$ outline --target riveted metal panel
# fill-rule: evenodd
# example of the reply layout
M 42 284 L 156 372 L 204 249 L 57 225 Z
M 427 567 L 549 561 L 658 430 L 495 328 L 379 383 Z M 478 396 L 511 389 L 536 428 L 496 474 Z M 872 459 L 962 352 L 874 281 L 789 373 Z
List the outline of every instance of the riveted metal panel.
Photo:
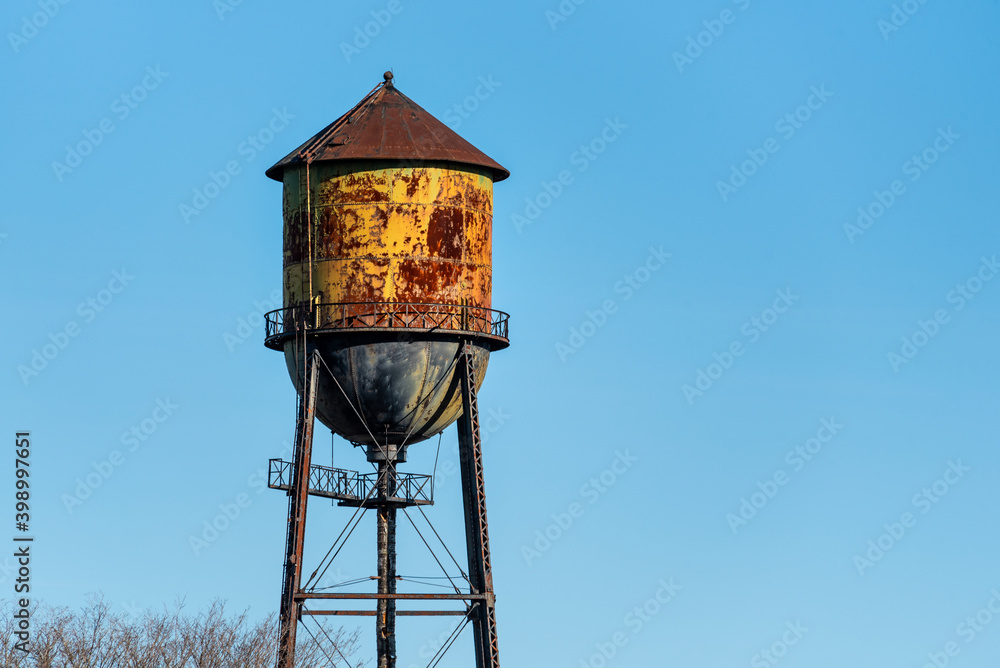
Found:
M 310 197 L 306 198 L 304 167 L 294 166 L 285 169 L 285 306 L 293 306 L 311 299 L 315 302 L 354 302 L 361 301 L 465 304 L 490 308 L 492 236 L 492 181 L 485 168 L 475 171 L 446 164 L 416 167 L 388 166 L 382 160 L 314 164 L 310 168 Z M 312 216 L 308 216 L 307 201 L 313 206 Z

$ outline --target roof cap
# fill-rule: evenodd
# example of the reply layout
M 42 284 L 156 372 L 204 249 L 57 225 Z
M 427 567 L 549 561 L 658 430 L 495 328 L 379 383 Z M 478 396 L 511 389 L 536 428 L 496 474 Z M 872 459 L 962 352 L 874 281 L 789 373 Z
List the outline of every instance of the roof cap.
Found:
M 379 159 L 409 161 L 446 161 L 484 167 L 492 171 L 494 182 L 509 178 L 509 171 L 468 142 L 443 123 L 395 88 L 392 72 L 386 72 L 381 82 L 353 108 L 267 170 L 265 175 L 281 182 L 285 166 L 325 161 L 337 161 L 363 159 Z

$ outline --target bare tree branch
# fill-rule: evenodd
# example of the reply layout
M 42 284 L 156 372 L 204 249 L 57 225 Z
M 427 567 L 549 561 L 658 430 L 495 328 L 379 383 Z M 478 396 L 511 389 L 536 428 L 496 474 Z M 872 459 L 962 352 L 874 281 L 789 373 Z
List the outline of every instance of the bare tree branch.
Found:
M 183 600 L 178 600 L 172 609 L 165 607 L 160 611 L 147 610 L 136 616 L 115 613 L 102 596 L 89 596 L 86 605 L 78 612 L 35 604 L 31 614 L 31 640 L 27 656 L 17 648 L 16 623 L 13 617 L 14 601 L 0 600 L 0 664 L 6 668 L 273 668 L 279 628 L 275 614 L 255 622 L 249 618 L 249 609 L 237 614 L 227 613 L 225 601 L 217 600 L 205 611 L 195 615 L 185 615 Z M 344 629 L 324 626 L 327 635 L 317 634 L 318 640 L 301 633 L 297 649 L 296 668 L 329 668 L 328 656 L 334 659 L 333 666 L 346 666 L 342 656 L 351 657 L 358 651 L 358 632 L 346 633 Z M 363 663 L 351 660 L 353 666 L 360 667 Z

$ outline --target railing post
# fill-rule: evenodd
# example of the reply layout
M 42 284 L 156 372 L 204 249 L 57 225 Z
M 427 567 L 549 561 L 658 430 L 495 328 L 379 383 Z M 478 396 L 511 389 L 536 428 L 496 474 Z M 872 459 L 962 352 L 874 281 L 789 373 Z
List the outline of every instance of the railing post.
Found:
M 377 329 L 381 328 L 468 332 L 506 339 L 508 331 L 508 314 L 487 308 L 466 304 L 424 304 L 388 302 L 359 302 L 317 303 L 304 301 L 265 314 L 265 345 L 280 350 L 283 342 L 305 331 L 314 330 Z

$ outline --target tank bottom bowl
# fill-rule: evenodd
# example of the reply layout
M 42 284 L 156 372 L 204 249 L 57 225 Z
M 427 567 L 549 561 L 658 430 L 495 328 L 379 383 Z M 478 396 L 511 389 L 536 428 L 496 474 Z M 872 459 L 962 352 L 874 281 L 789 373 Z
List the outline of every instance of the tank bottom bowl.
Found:
M 378 334 L 367 332 L 362 335 L 350 333 L 313 334 L 308 340 L 307 348 L 319 350 L 325 364 L 320 364 L 316 417 L 335 433 L 354 443 L 367 446 L 410 444 L 422 441 L 441 432 L 462 414 L 462 402 L 458 358 L 461 342 L 457 337 L 407 337 L 403 340 L 396 334 Z M 301 395 L 304 357 L 301 344 L 292 339 L 284 344 L 286 365 L 297 390 Z M 473 360 L 478 392 L 487 371 L 490 349 L 485 343 L 473 343 Z

